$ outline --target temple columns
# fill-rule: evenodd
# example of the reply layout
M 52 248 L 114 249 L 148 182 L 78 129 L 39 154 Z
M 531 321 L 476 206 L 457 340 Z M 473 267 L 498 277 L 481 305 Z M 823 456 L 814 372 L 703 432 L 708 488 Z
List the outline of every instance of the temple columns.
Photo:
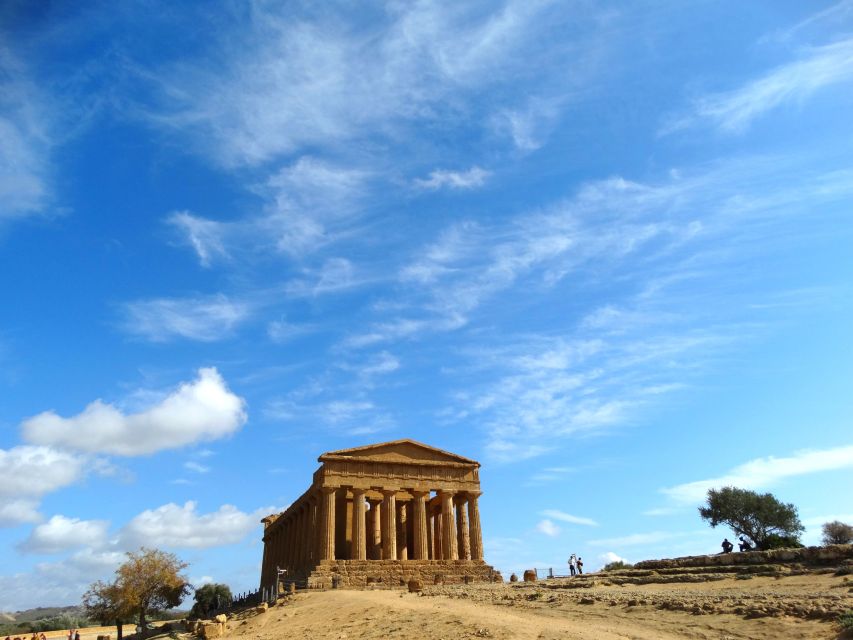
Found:
M 397 529 L 396 533 L 397 543 L 397 551 L 396 558 L 400 560 L 408 560 L 408 544 L 409 544 L 407 532 L 408 523 L 407 512 L 408 502 L 397 502 Z
M 478 500 L 480 493 L 476 492 L 467 492 L 468 504 L 468 513 L 470 537 L 470 547 L 471 559 L 475 561 L 483 561 L 483 549 L 482 534 L 478 504 Z
M 378 560 L 382 558 L 381 551 L 381 500 L 369 499 L 368 502 L 370 506 L 368 525 L 367 542 L 367 549 L 368 558 L 372 560 Z
M 352 555 L 353 559 L 360 560 L 367 560 L 367 540 L 365 502 L 365 490 L 355 489 L 353 492 L 353 521 L 352 542 L 353 548 Z
M 382 510 L 382 528 L 381 532 L 382 542 L 382 559 L 396 559 L 396 490 L 382 490 L 383 497 Z
M 412 491 L 413 499 L 413 544 L 412 555 L 413 559 L 423 560 L 428 559 L 428 536 L 425 498 L 429 492 L 416 491 Z
M 455 560 L 459 559 L 458 552 L 455 521 L 454 522 L 453 494 L 449 492 L 439 492 L 441 502 L 442 542 L 443 559 L 451 560 Z
M 321 520 L 320 550 L 319 558 L 322 560 L 335 560 L 335 494 L 337 489 L 333 487 L 323 487 L 322 490 Z
M 445 559 L 443 544 L 441 511 L 439 506 L 433 513 L 433 525 L 434 533 L 433 531 L 434 559 L 438 560 Z
M 467 499 L 465 495 L 461 493 L 456 500 L 456 521 L 457 533 L 458 555 L 460 560 L 471 560 L 470 539 L 467 512 Z

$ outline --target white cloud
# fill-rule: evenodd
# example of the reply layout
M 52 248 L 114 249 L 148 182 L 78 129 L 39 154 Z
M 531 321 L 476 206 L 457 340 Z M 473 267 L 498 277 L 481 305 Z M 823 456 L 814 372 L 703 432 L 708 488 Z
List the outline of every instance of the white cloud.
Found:
M 206 466 L 194 461 L 186 461 L 183 466 L 188 470 L 197 473 L 202 474 L 210 472 L 210 467 Z
M 509 135 L 515 145 L 520 151 L 527 152 L 533 151 L 544 145 L 547 136 L 555 125 L 560 113 L 559 101 L 539 98 L 531 98 L 523 109 L 507 109 L 502 111 L 495 117 L 494 124 L 496 129 Z
M 228 233 L 226 225 L 222 223 L 205 219 L 194 215 L 188 211 L 179 211 L 171 214 L 167 220 L 168 223 L 176 228 L 185 236 L 187 241 L 196 252 L 202 266 L 209 267 L 215 259 L 228 259 L 229 255 L 224 243 Z
M 198 577 L 191 577 L 190 582 L 196 589 L 202 586 L 207 584 L 211 584 L 215 582 L 213 577 L 205 575 Z
M 608 551 L 598 556 L 601 566 L 603 566 L 615 562 L 622 562 L 628 564 L 629 562 L 627 559 L 611 551 Z
M 305 335 L 317 330 L 315 326 L 291 323 L 284 320 L 270 321 L 267 325 L 267 335 L 272 342 L 279 344 L 284 344 Z
M 452 189 L 472 189 L 478 187 L 483 186 L 492 173 L 477 166 L 473 166 L 468 171 L 453 171 L 441 169 L 437 169 L 432 171 L 427 179 L 415 179 L 415 185 L 421 188 L 431 190 L 436 190 L 444 187 L 448 187 Z
M 552 521 L 548 519 L 542 519 L 536 526 L 536 530 L 550 537 L 555 537 L 559 535 L 560 531 L 559 527 Z
M 34 84 L 26 80 L 26 67 L 5 46 L 0 49 L 0 150 L 0 222 L 8 219 L 41 213 L 50 201 L 49 173 L 49 159 L 53 142 L 49 129 L 49 119 L 44 105 L 45 101 Z
M 569 514 L 559 510 L 548 509 L 541 512 L 542 515 L 563 522 L 587 526 L 598 526 L 598 523 L 594 520 L 589 518 L 576 516 Z
M 34 523 L 42 519 L 38 509 L 39 504 L 37 500 L 11 500 L 4 498 L 0 498 L 0 527 L 12 526 L 24 523 Z
M 352 262 L 344 258 L 331 258 L 324 261 L 323 265 L 318 269 L 303 269 L 304 277 L 288 282 L 285 287 L 285 292 L 290 296 L 316 296 L 333 293 L 339 293 L 365 284 L 369 281 L 359 276 L 356 269 Z
M 346 364 L 340 365 L 342 369 L 357 373 L 367 385 L 370 378 L 381 375 L 386 375 L 392 373 L 400 368 L 400 362 L 398 358 L 386 351 L 382 351 L 371 356 L 364 362 L 356 365 Z
M 681 484 L 660 491 L 675 503 L 685 505 L 701 503 L 706 499 L 708 489 L 729 486 L 754 490 L 766 489 L 787 478 L 803 475 L 853 467 L 853 446 L 843 446 L 830 449 L 798 452 L 789 457 L 779 458 L 771 456 L 750 461 L 736 467 L 723 476 Z
M 114 406 L 96 399 L 83 412 L 70 418 L 63 418 L 50 410 L 22 422 L 22 432 L 25 439 L 36 444 L 64 446 L 79 450 L 128 456 L 148 454 L 165 449 L 178 448 L 195 442 L 226 437 L 240 428 L 247 419 L 244 400 L 231 392 L 216 368 L 201 368 L 196 380 L 183 384 L 155 405 L 137 413 L 125 414 Z M 30 472 L 20 476 L 30 482 Z
M 49 520 L 34 527 L 28 538 L 18 545 L 19 549 L 28 553 L 51 554 L 62 552 L 77 547 L 91 547 L 101 545 L 106 538 L 109 522 L 97 520 L 83 520 L 76 518 L 70 518 L 60 515 L 54 515 Z
M 123 308 L 124 317 L 123 328 L 130 333 L 155 342 L 165 342 L 178 337 L 205 342 L 213 342 L 223 339 L 232 333 L 235 328 L 250 316 L 250 308 L 246 303 L 231 300 L 224 294 L 191 298 L 159 298 L 126 303 Z
M 270 193 L 272 200 L 264 217 L 251 223 L 256 229 L 274 238 L 276 249 L 295 257 L 312 252 L 346 234 L 357 214 L 370 172 L 360 169 L 343 167 L 305 156 L 289 166 L 282 169 L 268 181 L 266 191 Z
M 38 500 L 41 496 L 74 483 L 84 475 L 86 462 L 78 456 L 43 446 L 19 446 L 6 450 L 0 449 L 0 469 L 4 470 L 0 476 L 0 526 L 9 526 L 27 522 L 34 522 L 41 519 L 37 512 Z
M 261 508 L 251 513 L 245 513 L 231 505 L 223 505 L 216 511 L 205 514 L 198 514 L 195 502 L 189 501 L 182 506 L 172 503 L 167 504 L 152 510 L 147 510 L 134 517 L 122 530 L 119 536 L 120 544 L 128 549 L 140 546 L 175 548 L 191 548 L 200 549 L 233 544 L 241 541 L 250 533 L 260 527 L 260 519 L 274 511 L 274 507 Z
M 227 64 L 210 67 L 205 60 L 185 61 L 156 75 L 166 107 L 151 116 L 151 124 L 193 134 L 200 148 L 225 165 L 262 165 L 303 149 L 341 145 L 368 135 L 391 136 L 412 120 L 431 121 L 453 114 L 453 105 L 483 86 L 516 82 L 520 77 L 537 78 L 525 60 L 525 53 L 534 47 L 543 60 L 543 50 L 551 41 L 537 38 L 538 29 L 551 27 L 559 16 L 547 13 L 548 3 L 511 0 L 499 6 L 441 6 L 428 3 L 403 3 L 389 6 L 367 31 L 352 28 L 353 21 L 344 14 L 322 23 L 296 11 L 284 16 L 272 7 L 256 6 L 249 22 L 238 25 L 242 33 L 239 47 L 228 37 L 212 43 Z M 577 11 L 571 17 L 576 21 L 584 17 Z M 565 51 L 559 60 L 570 60 Z
M 722 130 L 736 132 L 744 130 L 753 120 L 766 112 L 787 102 L 805 99 L 820 89 L 836 84 L 846 83 L 853 79 L 853 38 L 818 47 L 808 49 L 802 59 L 782 66 L 734 91 L 708 96 L 698 101 L 692 115 L 669 122 L 662 130 L 664 134 L 681 129 L 703 119 L 710 120 Z

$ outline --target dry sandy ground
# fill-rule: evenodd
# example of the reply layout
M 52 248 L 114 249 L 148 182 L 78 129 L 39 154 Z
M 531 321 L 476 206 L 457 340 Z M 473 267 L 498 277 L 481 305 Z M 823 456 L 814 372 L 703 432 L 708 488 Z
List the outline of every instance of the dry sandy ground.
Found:
M 839 628 L 834 622 L 786 615 L 758 617 L 719 612 L 727 607 L 718 605 L 715 612 L 696 615 L 689 610 L 659 609 L 663 601 L 743 603 L 789 601 L 801 601 L 804 606 L 817 601 L 833 601 L 840 606 L 853 608 L 849 582 L 835 576 L 803 576 L 781 579 L 728 580 L 695 584 L 594 587 L 590 589 L 554 590 L 524 585 L 487 585 L 432 588 L 421 595 L 398 591 L 335 591 L 301 593 L 281 601 L 265 613 L 229 621 L 228 637 L 252 640 L 274 640 L 292 638 L 341 639 L 369 639 L 392 638 L 446 640 L 484 637 L 503 639 L 617 639 L 660 640 L 687 638 L 718 640 L 763 639 L 838 638 Z

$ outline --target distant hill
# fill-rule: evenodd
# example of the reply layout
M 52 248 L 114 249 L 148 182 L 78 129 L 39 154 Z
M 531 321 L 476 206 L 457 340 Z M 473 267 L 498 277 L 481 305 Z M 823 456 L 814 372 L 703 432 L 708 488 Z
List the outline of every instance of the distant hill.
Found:
M 27 622 L 64 615 L 68 615 L 83 616 L 83 609 L 79 606 L 65 606 L 63 607 L 38 607 L 21 611 L 0 613 L 0 621 L 11 623 L 22 623 Z

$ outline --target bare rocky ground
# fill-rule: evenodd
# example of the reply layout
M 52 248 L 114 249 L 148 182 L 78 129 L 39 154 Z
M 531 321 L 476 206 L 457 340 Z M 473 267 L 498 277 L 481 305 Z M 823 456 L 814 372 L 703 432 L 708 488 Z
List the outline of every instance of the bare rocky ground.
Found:
M 824 551 L 793 557 L 743 554 L 731 560 L 712 556 L 652 562 L 638 568 L 573 578 L 515 583 L 430 586 L 417 593 L 394 589 L 308 591 L 285 597 L 266 611 L 250 610 L 228 619 L 225 637 L 252 640 L 307 638 L 346 640 L 392 638 L 439 640 L 482 638 L 551 640 L 559 638 L 574 639 L 666 640 L 680 638 L 715 640 L 841 639 L 838 616 L 853 609 L 853 548 L 847 548 L 828 559 Z
M 564 581 L 538 583 L 470 585 L 431 587 L 418 594 L 395 590 L 338 590 L 299 593 L 283 599 L 264 613 L 246 612 L 229 621 L 225 637 L 267 640 L 291 638 L 346 639 L 399 638 L 437 640 L 480 638 L 514 639 L 633 639 L 640 640 L 692 638 L 709 640 L 839 638 L 839 628 L 834 621 L 835 612 L 851 608 L 851 582 L 843 577 L 826 574 L 740 580 L 729 578 L 707 582 L 633 585 L 593 584 L 584 588 L 565 588 Z

